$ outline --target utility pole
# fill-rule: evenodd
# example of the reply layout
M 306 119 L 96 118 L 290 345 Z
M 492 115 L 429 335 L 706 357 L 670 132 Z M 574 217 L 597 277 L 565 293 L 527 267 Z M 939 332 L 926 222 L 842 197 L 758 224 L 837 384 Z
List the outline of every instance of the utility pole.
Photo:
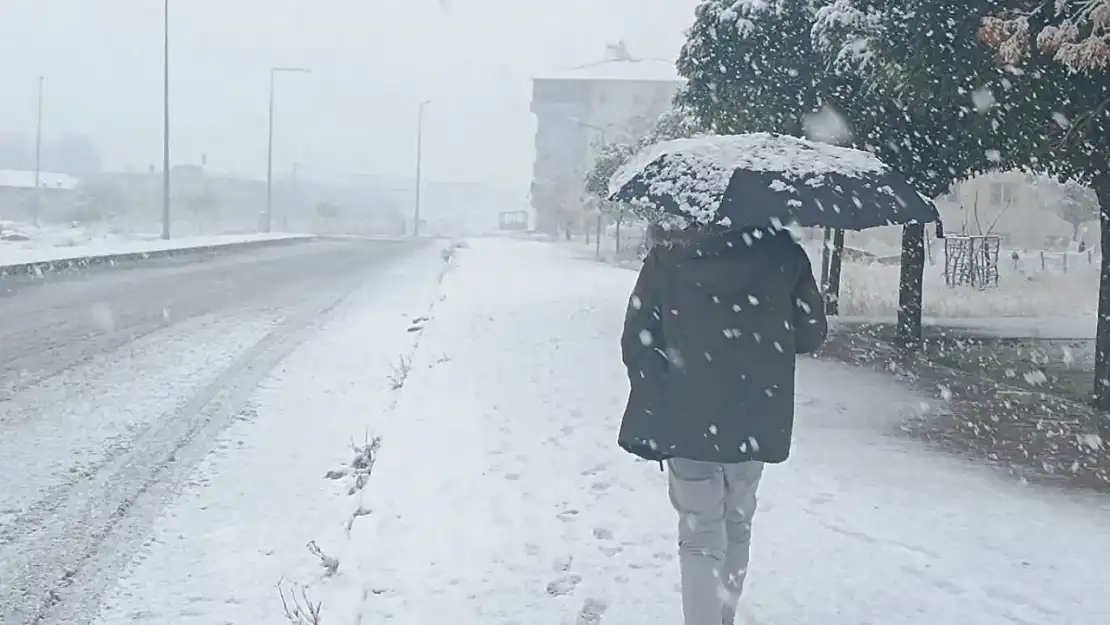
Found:
M 413 237 L 418 236 L 420 228 L 420 220 L 422 176 L 422 155 L 423 129 L 425 110 L 430 101 L 425 100 L 419 104 L 416 146 L 416 163 L 415 186 L 414 214 L 413 221 Z
M 164 60 L 163 119 L 163 168 L 162 226 L 161 239 L 166 240 L 171 238 L 170 211 L 170 117 L 169 58 L 169 0 L 164 0 Z
M 587 122 L 577 117 L 567 117 L 566 119 L 574 123 L 583 128 L 589 129 L 598 133 L 600 142 L 598 145 L 599 151 L 604 149 L 608 145 L 607 134 L 607 128 Z M 598 212 L 596 218 L 596 230 L 595 253 L 596 257 L 600 259 L 602 255 L 601 246 L 603 236 L 602 232 L 604 228 L 604 215 L 602 209 L 605 203 L 604 199 L 599 198 Z M 617 245 L 619 253 L 619 225 L 618 223 L 617 238 Z M 567 240 L 570 240 L 569 224 L 566 232 Z M 583 225 L 584 229 L 588 229 L 588 226 Z
M 263 232 L 270 232 L 272 228 L 273 180 L 274 121 L 275 113 L 275 90 L 276 74 L 281 73 L 311 73 L 311 69 L 295 67 L 272 67 L 270 71 L 269 92 L 269 109 L 267 155 L 266 186 L 266 205 L 260 229 Z
M 37 228 L 40 224 L 41 202 L 41 156 L 42 132 L 44 77 L 39 75 L 38 80 L 37 114 L 36 131 L 35 158 L 35 167 L 34 182 L 35 188 L 33 198 L 33 225 Z

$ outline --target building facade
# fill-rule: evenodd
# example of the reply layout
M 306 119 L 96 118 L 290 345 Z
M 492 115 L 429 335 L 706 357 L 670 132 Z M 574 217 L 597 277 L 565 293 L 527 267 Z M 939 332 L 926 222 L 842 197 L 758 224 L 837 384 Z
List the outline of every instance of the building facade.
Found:
M 0 170 L 0 221 L 30 222 L 34 220 L 37 212 L 39 218 L 48 221 L 63 221 L 72 205 L 74 192 L 78 185 L 78 180 L 66 174 L 42 171 L 37 174 L 39 189 L 36 194 L 36 172 L 27 170 Z
M 561 228 L 576 229 L 585 213 L 584 180 L 602 146 L 609 142 L 636 140 L 652 128 L 657 118 L 669 108 L 675 93 L 684 82 L 677 76 L 673 61 L 652 59 L 633 59 L 625 57 L 607 60 L 534 79 L 531 110 L 537 119 L 531 201 L 538 230 L 554 234 Z

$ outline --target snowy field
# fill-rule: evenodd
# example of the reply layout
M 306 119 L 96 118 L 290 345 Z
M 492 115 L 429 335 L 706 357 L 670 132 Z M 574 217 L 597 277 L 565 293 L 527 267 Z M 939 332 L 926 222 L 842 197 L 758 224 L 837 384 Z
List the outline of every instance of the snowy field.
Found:
M 943 248 L 938 248 L 933 257 L 934 263 L 926 265 L 923 295 L 923 312 L 925 316 L 941 318 L 1091 316 L 1097 308 L 1099 257 L 1089 254 L 1044 252 L 1036 251 L 1017 250 L 1021 257 L 1016 266 L 1009 256 L 1011 250 L 1003 249 L 999 262 L 999 283 L 997 287 L 982 290 L 968 287 L 950 287 L 945 284 Z M 841 313 L 845 315 L 876 318 L 896 316 L 897 311 L 899 272 L 896 251 L 892 250 L 893 256 L 880 257 L 881 261 L 866 262 L 845 260 L 842 271 L 841 298 Z M 820 269 L 821 252 L 819 244 L 807 245 L 816 272 Z
M 1015 264 L 1010 257 L 1012 249 L 1001 249 L 999 263 L 999 285 L 993 288 L 950 287 L 945 284 L 943 246 L 937 245 L 925 271 L 923 295 L 923 315 L 939 320 L 954 319 L 1077 317 L 1093 319 L 1097 306 L 1100 257 L 1092 252 L 1047 252 L 1019 249 L 1019 261 Z M 877 256 L 869 261 L 845 259 L 842 266 L 841 311 L 842 316 L 872 319 L 893 319 L 897 313 L 899 274 L 899 249 L 873 241 L 867 244 L 866 251 Z M 639 261 L 633 252 L 639 248 L 642 239 L 632 236 L 622 237 L 622 253 L 620 263 L 627 268 L 639 270 Z M 810 256 L 815 274 L 822 264 L 820 242 L 807 242 L 805 246 Z M 614 239 L 609 236 L 603 243 L 602 255 L 613 262 Z M 578 254 L 584 258 L 594 256 L 594 244 L 586 245 L 578 240 Z M 1093 333 L 1093 322 L 1088 332 Z
M 565 245 L 483 238 L 444 261 L 437 250 L 391 270 L 389 293 L 354 297 L 324 332 L 288 357 L 253 396 L 251 413 L 222 435 L 222 451 L 207 459 L 157 522 L 152 536 L 99 606 L 96 624 L 285 623 L 280 591 L 321 603 L 320 623 L 674 624 L 680 621 L 675 519 L 658 465 L 635 461 L 614 445 L 627 385 L 617 349 L 622 316 L 635 273 L 578 258 Z M 1110 504 L 1099 498 L 1018 485 L 989 470 L 923 448 L 894 434 L 899 423 L 935 407 L 885 376 L 806 358 L 800 363 L 797 437 L 793 459 L 767 471 L 755 524 L 752 568 L 742 610 L 746 624 L 995 625 L 1110 622 L 1102 591 L 1110 585 L 1109 536 L 1104 527 Z M 381 436 L 374 464 L 360 447 Z
M 34 228 L 9 222 L 0 222 L 0 267 L 38 262 L 49 262 L 80 258 L 121 254 L 130 254 L 226 245 L 259 241 L 301 238 L 308 235 L 277 233 L 235 234 L 178 237 L 167 241 L 160 240 L 159 234 L 132 234 L 78 226 Z

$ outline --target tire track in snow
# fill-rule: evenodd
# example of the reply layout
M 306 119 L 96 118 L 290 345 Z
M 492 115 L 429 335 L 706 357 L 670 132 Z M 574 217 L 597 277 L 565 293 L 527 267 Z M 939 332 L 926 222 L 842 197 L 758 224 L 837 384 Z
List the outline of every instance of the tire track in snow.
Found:
M 87 622 L 93 613 L 105 588 L 115 581 L 114 573 L 126 565 L 164 502 L 172 497 L 193 466 L 209 453 L 209 443 L 234 419 L 250 408 L 246 402 L 258 385 L 284 357 L 303 342 L 367 277 L 356 272 L 329 290 L 326 296 L 295 294 L 302 303 L 274 329 L 197 392 L 184 405 L 142 430 L 86 478 L 50 493 L 52 498 L 32 506 L 12 523 L 0 547 L 0 584 L 5 591 L 0 597 L 0 623 L 7 625 L 39 625 Z M 366 259 L 355 257 L 343 271 Z
M 99 585 L 109 580 L 86 567 L 118 529 L 117 525 L 129 515 L 138 499 L 159 481 L 192 465 L 188 460 L 199 460 L 207 451 L 206 443 L 243 410 L 247 397 L 272 368 L 301 342 L 310 329 L 347 296 L 343 296 L 323 307 L 305 310 L 266 336 L 168 418 L 151 427 L 135 438 L 129 451 L 112 459 L 88 478 L 17 519 L 8 545 L 0 551 L 0 560 L 17 572 L 4 586 L 10 603 L 2 612 L 4 625 L 48 623 L 51 609 L 65 601 L 67 592 L 91 584 Z

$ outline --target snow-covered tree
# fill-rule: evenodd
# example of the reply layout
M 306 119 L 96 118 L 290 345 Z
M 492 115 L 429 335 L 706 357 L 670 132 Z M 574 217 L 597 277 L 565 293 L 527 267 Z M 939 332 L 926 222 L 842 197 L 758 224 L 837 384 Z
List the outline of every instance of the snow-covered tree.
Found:
M 635 146 L 622 143 L 609 143 L 603 146 L 591 169 L 587 174 L 585 182 L 586 192 L 602 200 L 608 197 L 608 185 L 611 178 L 628 160 L 635 151 Z
M 339 218 L 341 214 L 341 210 L 337 203 L 330 200 L 325 200 L 320 202 L 316 206 L 316 211 L 319 216 L 326 221 L 330 222 Z
M 827 74 L 810 44 L 812 4 L 809 0 L 705 0 L 695 9 L 695 19 L 678 59 L 677 70 L 687 81 L 677 100 L 695 115 L 702 125 L 718 133 L 771 132 L 802 136 L 805 115 L 820 109 L 822 83 Z
M 898 94 L 899 100 L 918 112 L 941 110 L 948 103 L 963 101 L 975 118 L 989 119 L 991 127 L 987 134 L 965 133 L 946 125 L 955 147 L 986 138 L 981 147 L 998 165 L 1047 172 L 1060 179 L 1092 187 L 1099 201 L 1102 256 L 1095 371 L 1095 404 L 1103 410 L 1110 410 L 1110 123 L 1110 74 L 1089 63 L 1069 66 L 1068 59 L 1077 58 L 1079 47 L 1060 55 L 1063 45 L 1104 37 L 1104 12 L 1096 13 L 1094 4 L 1085 4 L 1091 11 L 1074 11 L 1082 3 L 1023 0 L 970 0 L 958 4 L 943 0 L 837 0 L 825 9 L 826 17 L 814 31 L 814 39 L 843 66 L 850 66 L 877 88 Z M 1025 45 L 1035 34 L 1050 45 Z M 960 146 L 955 155 L 974 156 L 968 148 Z M 1097 42 L 1083 44 L 1086 50 L 1098 49 Z M 1079 18 L 1088 20 L 1090 29 L 1081 28 Z
M 707 133 L 707 129 L 697 118 L 689 108 L 677 104 L 660 115 L 651 132 L 641 143 L 641 148 L 647 145 L 653 145 L 660 142 L 703 135 Z
M 706 0 L 695 10 L 696 19 L 678 61 L 678 70 L 688 81 L 679 99 L 693 110 L 701 122 L 721 133 L 769 131 L 839 143 L 869 151 L 905 175 L 924 196 L 940 197 L 954 184 L 996 164 L 998 148 L 989 136 L 996 111 L 976 109 L 969 86 L 977 83 L 961 71 L 946 79 L 923 75 L 914 64 L 948 57 L 957 49 L 946 40 L 945 16 L 936 15 L 936 28 L 915 24 L 897 0 L 740 0 Z M 914 225 L 904 228 L 899 301 L 899 335 L 907 344 L 920 340 L 922 279 L 925 265 L 924 226 Z M 955 15 L 974 29 L 978 20 Z M 990 54 L 982 50 L 979 55 L 985 63 Z
M 1014 3 L 993 14 L 983 17 L 980 39 L 997 51 L 1004 62 L 1014 66 L 1027 59 L 1034 46 L 1072 71 L 1083 72 L 1103 72 L 1110 68 L 1110 0 L 1055 0 L 1051 3 Z
M 1048 172 L 1060 179 L 1091 187 L 1098 202 L 1101 247 L 1100 290 L 1096 333 L 1094 403 L 1101 410 L 1110 412 L 1110 109 L 1110 72 L 1105 57 L 1107 11 L 1104 2 L 1063 2 L 1036 4 L 1030 1 L 999 0 L 1000 8 L 987 14 L 977 37 L 995 52 L 999 62 L 1013 69 L 1016 96 L 1014 106 L 1007 111 L 1008 123 L 1024 140 L 1016 154 L 1023 159 L 1017 163 Z M 1110 418 L 1104 421 L 1104 431 L 1110 436 Z
M 1078 241 L 1082 225 L 1099 218 L 1098 201 L 1093 190 L 1089 187 L 1073 180 L 1061 181 L 1053 177 L 1042 174 L 1036 174 L 1029 177 L 1031 185 L 1039 203 L 1045 210 L 1052 212 L 1073 227 L 1072 241 Z

